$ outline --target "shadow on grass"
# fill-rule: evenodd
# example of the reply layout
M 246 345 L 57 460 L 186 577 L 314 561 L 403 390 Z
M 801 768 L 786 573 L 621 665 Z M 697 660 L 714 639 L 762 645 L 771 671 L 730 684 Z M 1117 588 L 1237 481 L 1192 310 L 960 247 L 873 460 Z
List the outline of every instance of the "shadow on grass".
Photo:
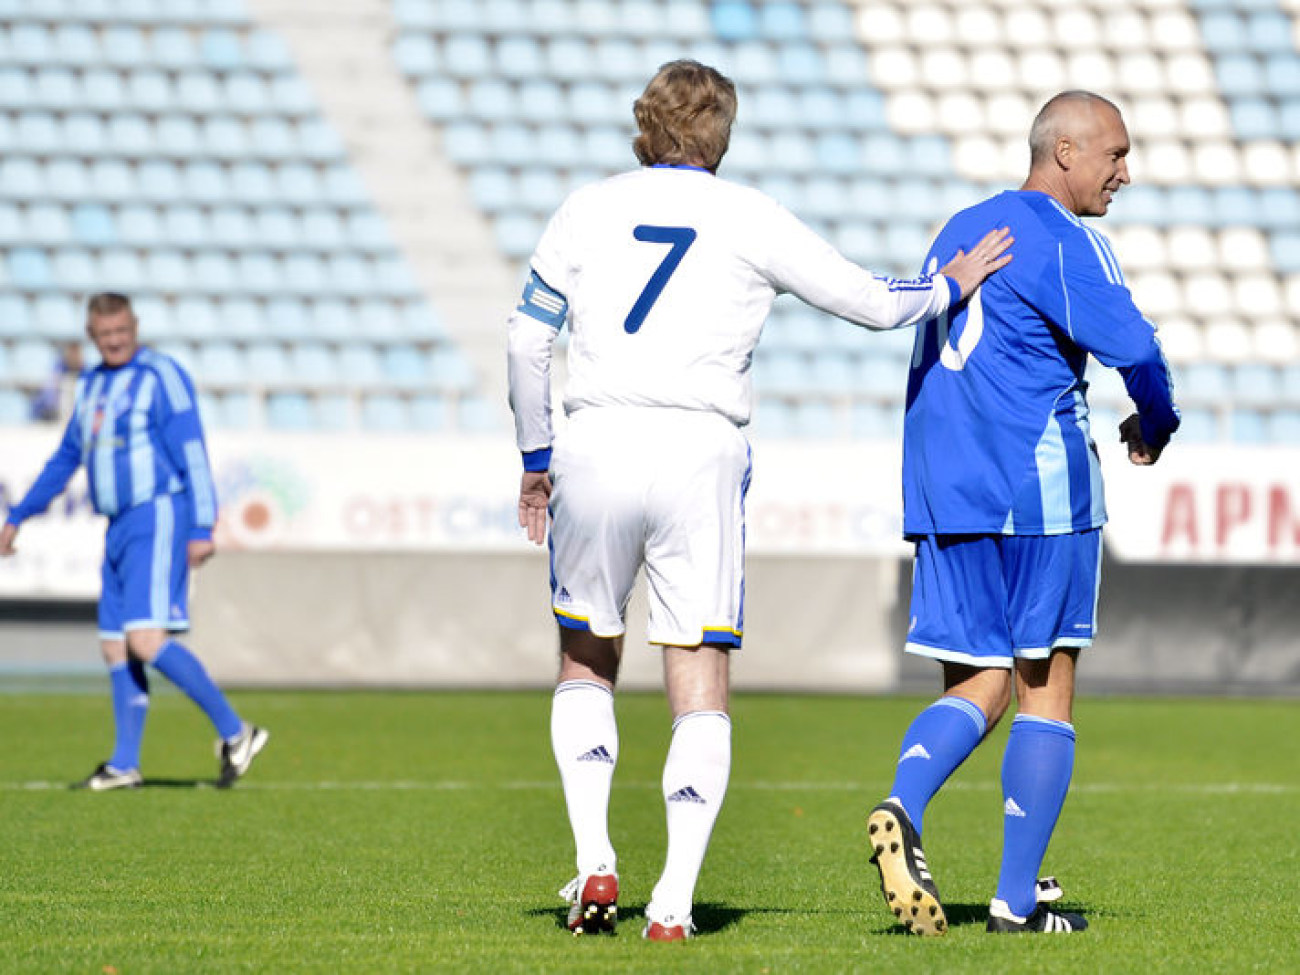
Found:
M 986 926 L 989 916 L 988 903 L 971 904 L 967 903 L 943 903 L 949 929 L 978 925 L 981 929 Z M 1052 905 L 1053 909 L 1084 915 L 1086 919 L 1092 912 L 1087 911 L 1081 904 L 1062 902 Z M 878 930 L 879 934 L 902 936 L 913 936 L 899 921 Z
M 693 905 L 692 918 L 699 933 L 704 934 L 719 932 L 735 924 L 748 914 L 781 914 L 798 913 L 792 910 L 769 908 L 745 909 L 709 902 Z M 558 928 L 566 929 L 569 907 L 564 906 L 556 908 L 535 908 L 524 912 L 531 917 L 553 917 Z M 632 906 L 619 904 L 619 918 L 621 925 L 634 921 L 638 933 L 644 922 L 645 905 Z
M 217 779 L 188 779 L 146 778 L 138 788 L 154 789 L 223 789 Z M 68 790 L 79 791 L 93 791 L 86 788 L 82 782 L 73 782 L 68 785 Z M 104 790 L 106 791 L 135 791 L 128 789 Z

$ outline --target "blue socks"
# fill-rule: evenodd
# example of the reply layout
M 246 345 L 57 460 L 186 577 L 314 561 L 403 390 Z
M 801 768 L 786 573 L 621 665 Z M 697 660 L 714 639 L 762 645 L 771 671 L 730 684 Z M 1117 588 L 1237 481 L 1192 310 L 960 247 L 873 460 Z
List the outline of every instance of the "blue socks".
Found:
M 1075 731 L 1070 723 L 1020 714 L 1014 719 L 1004 755 L 1002 781 L 1004 799 L 1004 847 L 997 894 L 1018 917 L 1028 917 L 1035 909 L 1037 875 L 1065 800 L 1072 775 L 1075 747 Z
M 115 726 L 115 749 L 107 764 L 118 772 L 139 769 L 143 732 L 149 704 L 148 681 L 143 663 L 133 658 L 126 662 L 110 667 L 109 674 Z
M 922 819 L 926 806 L 942 785 L 980 743 L 986 731 L 986 718 L 977 706 L 963 697 L 945 696 L 936 701 L 918 715 L 910 726 L 903 740 L 891 795 L 901 803 L 918 834 L 922 833 Z
M 182 645 L 174 641 L 168 641 L 153 660 L 154 666 L 197 704 L 211 720 L 219 736 L 225 740 L 236 736 L 242 730 L 242 721 L 230 705 L 222 692 L 212 680 L 199 660 Z

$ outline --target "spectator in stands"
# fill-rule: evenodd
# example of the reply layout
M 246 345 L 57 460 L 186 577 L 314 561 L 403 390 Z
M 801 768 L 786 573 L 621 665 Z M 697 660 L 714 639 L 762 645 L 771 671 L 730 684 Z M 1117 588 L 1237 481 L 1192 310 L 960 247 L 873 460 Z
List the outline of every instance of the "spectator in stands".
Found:
M 613 701 L 632 580 L 643 566 L 649 583 L 649 641 L 662 647 L 673 731 L 663 775 L 668 837 L 666 864 L 646 910 L 645 937 L 666 942 L 691 936 L 694 887 L 729 778 L 731 725 L 728 713 L 729 651 L 742 643 L 743 501 L 750 474 L 749 447 L 739 428 L 750 420 L 749 362 L 774 296 L 784 291 L 857 324 L 881 330 L 912 324 L 942 312 L 1009 260 L 1007 234 L 993 231 L 935 273 L 904 281 L 878 277 L 848 261 L 770 197 L 716 177 L 736 112 L 735 86 L 715 70 L 690 60 L 664 64 L 635 104 L 635 153 L 643 168 L 592 184 L 573 193 L 555 213 L 534 253 L 522 300 L 509 321 L 509 383 L 523 465 L 518 518 L 534 543 L 545 542 L 549 508 L 552 523 L 551 598 L 559 628 L 560 666 L 550 729 L 576 845 L 578 876 L 565 893 L 574 900 L 567 925 L 575 934 L 613 929 L 619 882 L 607 825 L 610 786 L 619 748 Z M 549 383 L 553 344 L 567 318 L 571 328 L 565 431 L 553 438 Z
M 140 750 L 149 699 L 145 664 L 151 664 L 183 691 L 211 718 L 219 736 L 219 786 L 228 786 L 245 773 L 268 739 L 268 732 L 241 719 L 198 659 L 171 635 L 188 629 L 187 594 L 189 568 L 203 565 L 214 553 L 212 534 L 218 509 L 192 381 L 174 360 L 138 344 L 138 324 L 128 297 L 106 292 L 89 300 L 87 332 L 103 360 L 79 379 L 73 410 L 61 443 L 23 499 L 12 508 L 0 534 L 0 556 L 12 556 L 20 524 L 45 510 L 84 461 L 94 509 L 108 518 L 98 622 L 103 656 L 109 669 L 117 739 L 112 756 L 79 785 L 97 791 L 141 786 Z
M 932 244 L 927 263 L 932 268 L 994 227 L 1009 226 L 1019 243 L 1014 264 L 918 333 L 909 380 L 904 438 L 904 531 L 917 546 L 907 651 L 941 661 L 946 694 L 916 717 L 904 737 L 890 796 L 869 814 L 868 828 L 888 907 L 914 933 L 942 934 L 947 922 L 920 843 L 925 805 L 1007 710 L 1014 682 L 1018 706 L 1003 760 L 1004 842 L 1001 870 L 987 925 L 992 932 L 1075 932 L 1087 927 L 1081 915 L 1052 911 L 1039 902 L 1037 874 L 1068 790 L 1074 759 L 1073 699 L 1077 653 L 1093 641 L 1105 509 L 1099 460 L 1090 434 L 1084 374 L 1089 352 L 1104 365 L 1118 368 L 1138 410 L 1118 427 L 1132 464 L 1153 465 L 1179 425 L 1167 366 L 1152 325 L 1135 307 L 1107 240 L 1078 218 L 1105 214 L 1115 193 L 1128 182 L 1128 133 L 1116 106 L 1096 94 L 1069 90 L 1048 100 L 1032 124 L 1030 173 L 1019 191 L 1006 191 L 952 217 Z
M 32 398 L 31 413 L 33 421 L 44 423 L 56 423 L 64 420 L 70 413 L 77 380 L 84 366 L 81 345 L 79 341 L 67 341 L 61 345 L 58 356 L 48 381 Z

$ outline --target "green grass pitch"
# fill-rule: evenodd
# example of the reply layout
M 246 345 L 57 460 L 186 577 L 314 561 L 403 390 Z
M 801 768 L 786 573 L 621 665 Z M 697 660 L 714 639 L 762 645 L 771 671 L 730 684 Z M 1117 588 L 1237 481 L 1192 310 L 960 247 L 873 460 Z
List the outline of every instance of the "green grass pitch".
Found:
M 1092 930 L 1070 937 L 992 937 L 982 931 L 1001 846 L 998 768 L 1008 722 L 956 775 L 926 817 L 927 853 L 954 926 L 944 939 L 905 937 L 885 910 L 865 850 L 864 815 L 888 786 L 900 736 L 922 699 L 739 695 L 734 702 L 735 748 L 731 788 L 697 892 L 698 939 L 682 945 L 641 941 L 642 912 L 664 855 L 663 815 L 658 783 L 668 732 L 666 706 L 656 694 L 620 698 L 622 756 L 615 781 L 611 828 L 620 856 L 623 922 L 615 936 L 574 939 L 560 927 L 564 908 L 554 892 L 571 878 L 573 852 L 548 740 L 548 693 L 251 693 L 235 694 L 236 705 L 273 731 L 271 743 L 246 780 L 225 793 L 209 787 L 216 768 L 206 721 L 176 693 L 156 693 L 146 738 L 144 790 L 95 795 L 64 788 L 108 754 L 110 717 L 107 694 L 0 694 L 0 971 L 7 972 L 494 972 L 1279 972 L 1300 970 L 1300 710 L 1293 701 L 1081 700 L 1078 705 L 1079 757 L 1072 792 L 1045 867 L 1066 886 L 1066 906 L 1086 914 Z

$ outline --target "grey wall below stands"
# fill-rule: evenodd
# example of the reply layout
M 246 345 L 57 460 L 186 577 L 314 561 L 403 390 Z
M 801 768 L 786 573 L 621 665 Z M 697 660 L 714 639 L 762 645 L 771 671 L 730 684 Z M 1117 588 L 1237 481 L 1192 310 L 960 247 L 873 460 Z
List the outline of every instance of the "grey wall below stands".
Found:
M 223 682 L 245 686 L 542 687 L 552 682 L 556 665 L 556 637 L 546 598 L 546 562 L 544 554 L 304 555 L 225 553 L 198 574 L 190 642 Z M 1082 692 L 1254 694 L 1300 694 L 1300 568 L 1142 566 L 1108 562 L 1103 572 L 1100 636 L 1080 667 Z M 865 692 L 938 689 L 936 666 L 901 654 L 911 576 L 905 562 L 843 558 L 751 556 L 747 570 L 745 646 L 733 665 L 737 689 Z M 93 672 L 98 668 L 93 613 L 76 604 L 0 603 L 0 673 Z M 659 687 L 659 659 L 644 643 L 645 599 L 639 590 L 631 605 L 623 678 L 626 687 Z

